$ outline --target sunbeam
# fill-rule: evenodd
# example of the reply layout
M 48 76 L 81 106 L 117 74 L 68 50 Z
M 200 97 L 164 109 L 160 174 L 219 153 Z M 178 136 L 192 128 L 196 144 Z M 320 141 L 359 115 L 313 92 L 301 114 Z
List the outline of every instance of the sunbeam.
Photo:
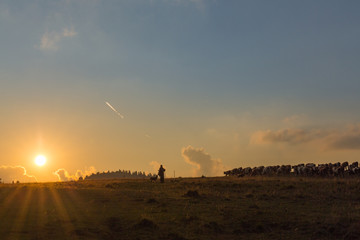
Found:
M 75 231 L 75 228 L 72 222 L 69 214 L 67 209 L 64 204 L 62 199 L 59 194 L 57 189 L 53 188 L 50 188 L 50 191 L 52 199 L 55 205 L 55 209 L 60 218 L 60 224 L 66 234 L 69 234 Z M 74 238 L 74 239 L 78 239 L 75 235 Z
M 11 230 L 15 235 L 16 236 L 18 236 L 18 239 L 22 239 L 22 234 L 26 223 L 25 220 L 29 210 L 29 204 L 32 198 L 33 188 L 21 188 L 20 193 L 23 196 L 19 196 L 17 199 L 18 208 L 17 215 L 13 224 Z
M 5 189 L 8 190 L 7 192 L 2 194 L 2 195 L 6 195 L 8 196 L 3 199 L 2 199 L 0 211 L 0 219 L 6 219 L 10 220 L 12 218 L 8 216 L 14 213 L 10 210 L 13 209 L 17 204 L 16 200 L 18 199 L 18 198 L 20 187 L 12 188 L 8 187 L 10 188 Z M 9 222 L 7 221 L 3 221 L 4 225 L 1 225 L 0 234 L 4 233 L 5 230 L 6 232 L 9 228 L 8 226 Z

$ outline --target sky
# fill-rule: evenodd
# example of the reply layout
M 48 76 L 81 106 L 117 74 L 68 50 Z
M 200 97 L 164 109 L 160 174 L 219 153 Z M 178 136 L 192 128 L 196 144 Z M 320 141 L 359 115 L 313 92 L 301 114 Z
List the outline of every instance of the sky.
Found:
M 23 1 L 1 0 L 0 5 L 0 177 L 5 181 L 59 181 L 59 171 L 71 179 L 94 172 L 126 170 L 156 173 L 161 163 L 165 166 L 167 177 L 214 176 L 222 176 L 224 170 L 240 167 L 306 163 L 348 162 L 359 161 L 360 145 L 360 114 L 358 106 L 360 99 L 360 28 L 359 1 L 307 0 L 303 1 L 227 0 L 69 0 L 47 1 L 43 0 Z M 37 166 L 33 160 L 41 153 L 48 159 L 44 166 Z

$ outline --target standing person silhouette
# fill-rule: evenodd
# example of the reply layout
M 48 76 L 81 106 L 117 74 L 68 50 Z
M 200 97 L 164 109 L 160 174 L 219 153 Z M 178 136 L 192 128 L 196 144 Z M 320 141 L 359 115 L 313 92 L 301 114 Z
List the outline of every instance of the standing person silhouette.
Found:
M 161 164 L 160 167 L 158 171 L 158 175 L 160 176 L 160 182 L 163 183 L 164 183 L 164 172 L 166 171 Z

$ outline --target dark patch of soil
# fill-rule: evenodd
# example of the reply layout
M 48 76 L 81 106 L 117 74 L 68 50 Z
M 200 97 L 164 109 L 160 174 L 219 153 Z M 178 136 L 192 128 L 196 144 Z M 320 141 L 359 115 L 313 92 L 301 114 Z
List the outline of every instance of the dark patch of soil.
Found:
M 158 201 L 156 199 L 152 198 L 151 198 L 147 200 L 147 203 L 151 204 L 154 203 L 158 203 Z
M 351 224 L 347 230 L 345 236 L 344 234 L 344 239 L 347 240 L 352 240 L 359 239 L 360 237 L 360 222 L 356 222 L 352 224 Z
M 163 239 L 166 240 L 164 239 L 168 240 L 187 240 L 187 239 L 176 233 L 169 233 L 166 238 Z
M 200 196 L 197 190 L 189 190 L 184 196 L 186 197 L 199 198 Z
M 250 222 L 245 221 L 241 222 L 238 228 L 233 231 L 233 233 L 238 235 L 239 234 L 258 233 L 264 233 L 271 232 L 272 229 L 276 228 L 276 226 L 270 223 L 264 222 Z
M 106 184 L 105 187 L 108 188 L 114 189 L 122 187 L 121 186 L 121 184 L 119 183 L 108 183 L 110 184 Z
M 118 232 L 122 231 L 123 227 L 122 229 L 121 219 L 117 217 L 110 217 L 105 220 L 105 224 L 110 230 L 114 232 Z
M 134 228 L 137 229 L 154 230 L 158 229 L 158 226 L 152 221 L 148 219 L 145 218 L 143 219 L 138 223 L 134 225 Z
M 245 197 L 248 198 L 253 198 L 255 196 L 252 194 L 246 194 Z
M 259 206 L 255 204 L 253 204 L 248 207 L 251 209 L 259 209 Z
M 198 221 L 199 219 L 199 217 L 195 216 L 188 216 L 186 217 L 182 220 L 186 223 L 191 223 L 195 221 Z
M 216 222 L 210 222 L 203 225 L 203 227 L 208 231 L 210 231 L 216 234 L 219 234 L 224 232 L 224 227 L 220 225 Z

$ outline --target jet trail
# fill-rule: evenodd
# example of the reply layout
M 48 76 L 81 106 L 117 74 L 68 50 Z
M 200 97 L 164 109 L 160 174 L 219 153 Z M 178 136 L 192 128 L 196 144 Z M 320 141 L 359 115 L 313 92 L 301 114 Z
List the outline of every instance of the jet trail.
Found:
M 105 102 L 108 106 L 109 107 L 119 116 L 123 119 L 125 117 L 117 111 L 109 102 Z

